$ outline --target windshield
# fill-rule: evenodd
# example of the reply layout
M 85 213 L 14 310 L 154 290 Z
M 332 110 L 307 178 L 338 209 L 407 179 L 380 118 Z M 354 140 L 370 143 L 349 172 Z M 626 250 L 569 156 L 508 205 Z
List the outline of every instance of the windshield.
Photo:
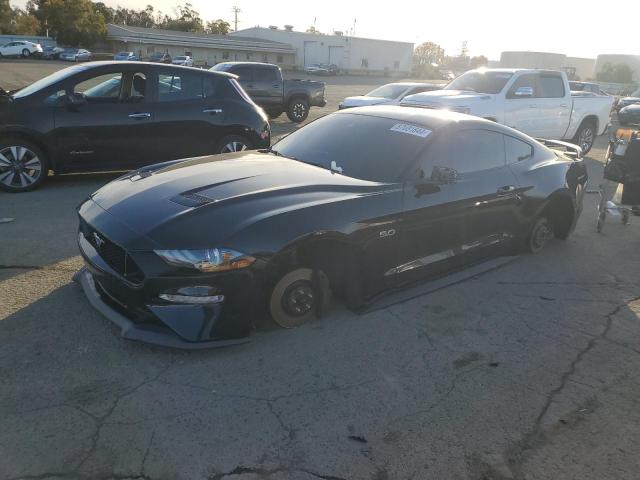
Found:
M 182 56 L 177 56 L 173 58 L 176 60 L 184 60 L 188 57 Z
M 61 70 L 43 78 L 24 88 L 13 94 L 13 98 L 20 98 L 34 93 L 50 86 L 82 70 L 87 68 L 83 66 L 73 66 Z
M 374 97 L 390 99 L 394 99 L 398 97 L 401 93 L 405 91 L 407 87 L 403 85 L 388 84 L 372 90 L 364 96 L 370 97 Z
M 212 71 L 221 71 L 225 72 L 229 70 L 232 66 L 232 64 L 226 63 L 219 63 L 209 69 Z
M 342 174 L 355 178 L 379 182 L 398 182 L 404 172 L 415 160 L 419 152 L 425 145 L 431 131 L 422 126 L 409 123 L 394 119 L 355 114 L 340 113 L 323 117 L 286 137 L 274 145 L 272 151 L 277 154 L 330 170 L 334 161 L 334 170 L 341 169 Z
M 120 52 L 116 55 L 121 56 L 127 56 L 132 55 L 132 52 Z
M 446 90 L 454 90 L 471 91 L 486 94 L 497 94 L 502 90 L 513 74 L 508 72 L 474 71 L 470 71 L 455 79 L 444 88 Z

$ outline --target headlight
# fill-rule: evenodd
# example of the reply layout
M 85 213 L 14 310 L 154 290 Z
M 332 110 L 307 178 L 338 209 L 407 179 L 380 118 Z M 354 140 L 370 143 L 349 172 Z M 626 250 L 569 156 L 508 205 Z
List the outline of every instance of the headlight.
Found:
M 170 265 L 191 268 L 210 273 L 220 272 L 245 268 L 251 265 L 255 262 L 255 258 L 230 249 L 218 248 L 194 250 L 155 250 L 155 253 Z

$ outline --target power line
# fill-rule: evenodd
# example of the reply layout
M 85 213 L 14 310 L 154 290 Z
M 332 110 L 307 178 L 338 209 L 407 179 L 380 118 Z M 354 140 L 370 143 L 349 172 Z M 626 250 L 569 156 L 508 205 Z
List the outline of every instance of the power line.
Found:
M 238 29 L 238 13 L 242 12 L 241 11 L 241 9 L 237 6 L 234 5 L 232 8 L 232 11 L 234 14 L 235 31 L 239 30 Z

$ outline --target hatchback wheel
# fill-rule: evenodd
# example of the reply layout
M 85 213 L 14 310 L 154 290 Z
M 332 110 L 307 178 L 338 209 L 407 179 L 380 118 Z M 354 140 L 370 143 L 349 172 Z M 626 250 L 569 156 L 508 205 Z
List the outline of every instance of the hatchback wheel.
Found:
M 323 272 L 318 272 L 319 279 L 316 283 L 320 285 L 314 285 L 313 270 L 306 268 L 298 268 L 284 275 L 275 285 L 270 298 L 270 310 L 271 316 L 276 324 L 284 328 L 292 328 L 297 327 L 314 319 L 321 308 L 327 305 L 330 297 L 329 282 Z
M 48 173 L 48 163 L 46 158 L 39 148 L 29 142 L 18 140 L 8 140 L 10 141 L 0 142 L 0 189 L 10 192 L 17 193 L 32 190 L 39 186 L 44 180 Z
M 540 252 L 554 236 L 554 231 L 552 223 L 550 222 L 548 218 L 543 216 L 538 218 L 534 224 L 527 239 L 527 248 L 529 252 L 534 253 Z
M 309 104 L 306 99 L 302 98 L 298 98 L 291 101 L 288 107 L 287 112 L 287 116 L 292 122 L 299 123 L 303 121 L 308 117 L 309 113 Z
M 232 135 L 223 138 L 219 143 L 216 153 L 222 154 L 227 153 L 238 152 L 252 149 L 253 148 L 250 142 L 245 138 L 241 136 L 237 135 Z
M 25 58 L 29 57 L 31 52 L 27 49 L 26 48 L 22 50 L 22 54 L 23 58 Z

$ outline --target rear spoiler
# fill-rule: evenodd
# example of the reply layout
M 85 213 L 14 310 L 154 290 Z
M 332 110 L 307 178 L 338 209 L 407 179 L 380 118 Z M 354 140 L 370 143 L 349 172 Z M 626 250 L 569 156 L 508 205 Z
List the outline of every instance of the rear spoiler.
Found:
M 550 148 L 555 150 L 562 149 L 563 154 L 576 159 L 581 159 L 583 156 L 582 148 L 577 145 L 567 142 L 556 140 L 552 140 L 546 139 L 536 138 L 537 141 Z

